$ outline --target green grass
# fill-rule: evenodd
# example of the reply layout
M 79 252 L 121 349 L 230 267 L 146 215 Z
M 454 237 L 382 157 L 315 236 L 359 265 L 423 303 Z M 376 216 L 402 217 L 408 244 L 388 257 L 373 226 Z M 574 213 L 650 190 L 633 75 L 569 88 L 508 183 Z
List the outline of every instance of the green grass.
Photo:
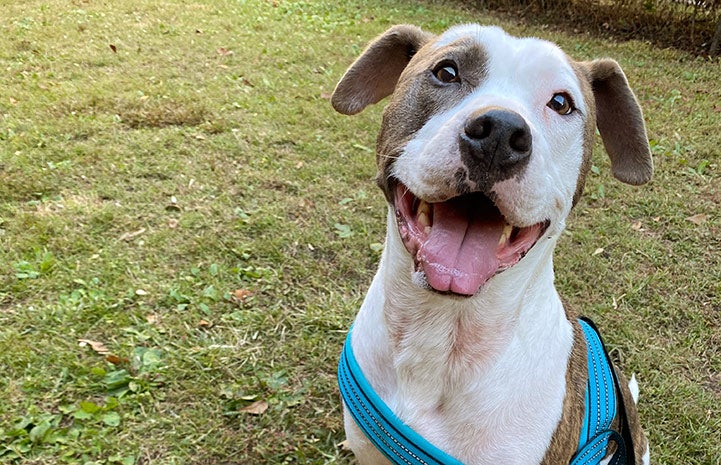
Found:
M 572 305 L 595 318 L 628 372 L 636 372 L 642 388 L 641 411 L 657 464 L 717 464 L 721 459 L 721 239 L 719 172 L 721 95 L 719 63 L 637 42 L 611 43 L 590 36 L 537 28 L 462 9 L 451 3 L 232 1 L 184 2 L 174 1 L 62 2 L 3 2 L 0 12 L 0 273 L 0 462 L 11 464 L 93 463 L 102 464 L 350 463 L 335 447 L 344 438 L 334 371 L 342 340 L 376 268 L 384 233 L 385 203 L 374 185 L 373 147 L 381 106 L 350 119 L 333 113 L 326 96 L 366 42 L 392 24 L 408 21 L 437 32 L 457 22 L 499 23 L 512 32 L 554 39 L 578 60 L 611 55 L 623 64 L 646 112 L 657 171 L 653 183 L 636 189 L 612 181 L 600 147 L 582 200 L 558 249 L 556 264 L 559 289 Z

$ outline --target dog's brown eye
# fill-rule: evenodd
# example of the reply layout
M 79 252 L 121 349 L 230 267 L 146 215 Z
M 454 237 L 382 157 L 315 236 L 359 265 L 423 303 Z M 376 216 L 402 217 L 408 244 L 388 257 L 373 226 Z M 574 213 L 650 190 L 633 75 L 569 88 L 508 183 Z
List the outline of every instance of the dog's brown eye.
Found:
M 446 83 L 460 82 L 460 78 L 458 75 L 458 71 L 455 65 L 451 63 L 444 62 L 438 65 L 433 71 L 434 76 L 441 82 Z
M 572 113 L 575 109 L 573 102 L 571 98 L 568 94 L 564 93 L 556 93 L 547 104 L 547 106 L 556 112 L 561 115 L 568 115 Z

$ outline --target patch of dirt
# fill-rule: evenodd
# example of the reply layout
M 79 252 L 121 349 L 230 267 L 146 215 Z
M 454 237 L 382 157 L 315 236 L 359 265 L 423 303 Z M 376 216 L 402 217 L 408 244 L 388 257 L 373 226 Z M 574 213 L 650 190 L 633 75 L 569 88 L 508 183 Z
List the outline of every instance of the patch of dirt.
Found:
M 711 373 L 705 385 L 708 389 L 716 395 L 716 397 L 721 398 L 721 373 Z
M 716 9 L 699 7 L 695 9 L 691 2 L 656 1 L 591 1 L 579 0 L 571 1 L 549 0 L 542 1 L 530 0 L 491 0 L 480 2 L 462 2 L 472 8 L 490 10 L 514 20 L 522 20 L 535 25 L 548 25 L 576 33 L 587 32 L 609 39 L 622 40 L 640 40 L 649 42 L 661 48 L 674 48 L 702 56 L 707 56 L 719 17 L 719 10 L 717 2 L 706 2 L 711 8 L 716 4 Z

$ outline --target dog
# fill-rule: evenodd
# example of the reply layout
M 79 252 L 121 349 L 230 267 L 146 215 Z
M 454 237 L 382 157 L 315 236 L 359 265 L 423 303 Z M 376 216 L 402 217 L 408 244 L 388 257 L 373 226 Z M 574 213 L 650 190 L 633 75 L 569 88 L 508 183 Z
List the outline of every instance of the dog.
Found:
M 554 286 L 553 251 L 570 211 L 578 201 L 590 166 L 596 128 L 602 138 L 615 179 L 636 186 L 651 180 L 653 166 L 642 111 L 622 69 L 614 59 L 575 62 L 554 44 L 535 38 L 515 38 L 496 26 L 457 25 L 436 36 L 411 25 L 395 25 L 371 42 L 341 78 L 330 99 L 335 110 L 350 116 L 389 96 L 377 140 L 377 182 L 388 202 L 387 235 L 378 270 L 353 325 L 347 345 L 366 383 L 403 431 L 447 455 L 448 463 L 481 464 L 567 464 L 578 458 L 590 379 L 590 344 L 574 311 L 564 304 Z M 348 444 L 360 464 L 429 463 L 392 436 L 375 443 L 350 410 L 348 398 L 344 397 L 344 424 Z M 610 428 L 624 436 L 629 464 L 649 464 L 649 448 L 637 414 L 638 385 L 613 368 L 619 407 Z M 614 463 L 622 441 L 609 440 L 595 455 L 595 463 Z M 384 433 L 395 428 L 373 418 L 364 422 Z M 398 445 L 407 458 L 396 458 L 383 447 Z M 360 417 L 370 410 L 361 403 Z

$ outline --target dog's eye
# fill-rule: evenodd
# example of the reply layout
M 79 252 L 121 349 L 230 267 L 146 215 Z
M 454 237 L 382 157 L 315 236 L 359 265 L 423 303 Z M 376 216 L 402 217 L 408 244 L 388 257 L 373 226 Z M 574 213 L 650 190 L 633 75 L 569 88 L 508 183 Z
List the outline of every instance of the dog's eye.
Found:
M 572 113 L 575 109 L 573 102 L 570 96 L 566 93 L 556 93 L 547 104 L 547 106 L 556 112 L 561 115 L 568 115 Z
M 457 68 L 454 63 L 445 62 L 441 62 L 433 71 L 434 76 L 441 82 L 445 83 L 449 83 L 460 82 L 460 77 L 459 77 Z

